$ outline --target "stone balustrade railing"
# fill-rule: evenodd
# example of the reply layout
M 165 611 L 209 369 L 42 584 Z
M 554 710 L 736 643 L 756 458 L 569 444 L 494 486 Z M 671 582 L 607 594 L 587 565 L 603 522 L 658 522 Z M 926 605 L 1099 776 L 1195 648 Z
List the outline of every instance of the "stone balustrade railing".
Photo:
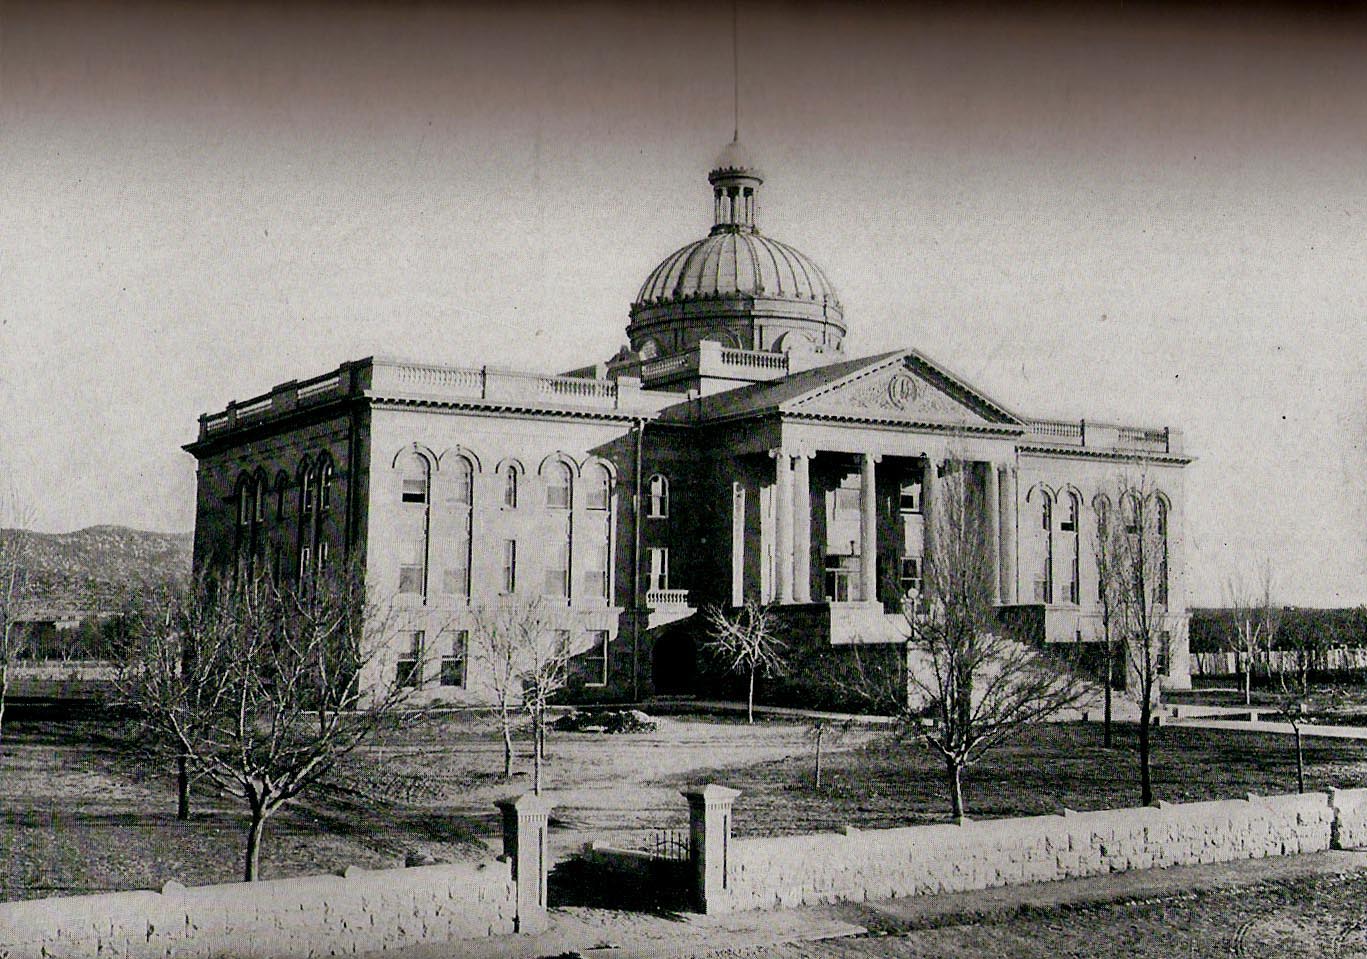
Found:
M 1167 428 L 1136 427 L 1086 421 L 1033 420 L 1028 422 L 1026 438 L 1051 446 L 1066 446 L 1091 449 L 1108 449 L 1139 452 L 1181 453 L 1181 433 Z
M 647 605 L 653 607 L 688 606 L 690 592 L 686 589 L 666 589 L 662 590 L 647 590 L 646 599 Z
M 516 402 L 604 410 L 634 407 L 640 399 L 640 380 L 630 377 L 602 380 L 565 376 L 548 376 L 482 367 L 476 368 L 451 367 L 374 358 L 344 365 L 337 370 L 304 382 L 290 381 L 245 402 L 230 402 L 226 410 L 200 417 L 200 440 L 340 398 L 364 394 Z

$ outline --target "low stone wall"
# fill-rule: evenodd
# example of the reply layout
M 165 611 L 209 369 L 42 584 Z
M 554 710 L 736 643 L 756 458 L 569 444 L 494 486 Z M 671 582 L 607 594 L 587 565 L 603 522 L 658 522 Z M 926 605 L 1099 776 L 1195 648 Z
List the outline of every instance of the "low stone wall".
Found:
M 713 882 L 705 897 L 707 912 L 930 894 L 1105 874 L 1123 870 L 1227 861 L 1330 849 L 1336 812 L 1325 792 L 1150 807 L 870 831 L 847 829 L 845 833 L 728 841 L 724 882 Z M 1367 808 L 1352 807 L 1352 836 L 1367 835 Z M 1352 799 L 1367 807 L 1367 796 Z
M 137 959 L 144 957 L 316 957 L 369 952 L 514 932 L 516 898 L 510 862 L 501 861 L 477 865 L 459 864 L 372 871 L 349 869 L 345 877 L 323 876 L 187 888 L 171 883 L 161 892 L 131 892 L 0 904 L 0 956 L 63 959 L 115 956 Z
M 1330 803 L 1336 811 L 1333 830 L 1333 848 L 1348 849 L 1367 847 L 1367 788 L 1355 789 L 1330 789 Z
M 540 796 L 527 795 L 497 803 L 503 818 L 504 857 L 494 863 L 437 865 L 390 870 L 347 869 L 343 876 L 320 876 L 186 888 L 172 881 L 160 893 L 145 891 L 0 903 L 0 959 L 75 959 L 191 957 L 249 959 L 295 959 L 386 951 L 420 945 L 439 946 L 452 941 L 540 930 L 546 923 L 547 835 L 550 802 Z

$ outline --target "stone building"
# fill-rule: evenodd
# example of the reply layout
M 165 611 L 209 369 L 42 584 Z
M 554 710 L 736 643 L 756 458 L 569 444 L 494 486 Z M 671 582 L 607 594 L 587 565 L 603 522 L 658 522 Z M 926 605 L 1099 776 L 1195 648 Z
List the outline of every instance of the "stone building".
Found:
M 706 604 L 737 605 L 750 596 L 775 604 L 808 644 L 833 649 L 855 642 L 899 642 L 901 597 L 918 590 L 925 553 L 924 517 L 947 459 L 962 464 L 986 519 L 999 604 L 1033 624 L 1038 642 L 1093 642 L 1099 629 L 1091 541 L 1097 497 L 1110 494 L 1122 472 L 1140 469 L 1159 496 L 1171 651 L 1164 666 L 1170 686 L 1187 685 L 1183 543 L 1183 454 L 1180 433 L 1170 429 L 1029 418 L 992 399 L 916 348 L 851 359 L 844 353 L 845 319 L 836 289 L 813 260 L 757 228 L 761 173 L 733 142 L 708 174 L 715 221 L 708 235 L 666 257 L 646 279 L 630 309 L 627 346 L 607 362 L 553 376 L 481 366 L 449 367 L 376 355 L 200 417 L 198 438 L 186 447 L 198 460 L 195 569 L 253 564 L 278 576 L 304 576 L 351 557 L 363 564 L 369 593 L 399 606 L 405 624 L 384 667 L 422 684 L 436 697 L 476 702 L 488 693 L 470 643 L 472 608 L 538 597 L 554 611 L 562 637 L 576 651 L 574 696 L 615 699 L 690 689 L 695 655 L 688 626 Z

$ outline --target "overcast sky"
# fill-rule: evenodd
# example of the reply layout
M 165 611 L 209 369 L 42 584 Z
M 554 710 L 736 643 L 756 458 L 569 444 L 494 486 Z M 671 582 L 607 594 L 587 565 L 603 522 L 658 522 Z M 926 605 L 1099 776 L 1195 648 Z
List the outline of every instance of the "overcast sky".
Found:
M 193 527 L 194 460 L 179 448 L 195 436 L 197 414 L 372 353 L 556 371 L 609 357 L 623 341 L 628 306 L 653 265 L 711 225 L 706 169 L 732 129 L 731 5 L 572 5 L 0 3 L 0 455 L 45 531 L 109 522 L 170 531 Z M 1225 578 L 1271 559 L 1284 601 L 1332 606 L 1367 601 L 1367 22 L 1324 13 L 1193 11 L 1174 5 L 1013 11 L 741 4 L 741 134 L 766 169 L 759 225 L 817 259 L 841 292 L 854 355 L 914 345 L 1022 414 L 1178 426 L 1198 460 L 1187 472 L 1192 603 L 1219 603 Z

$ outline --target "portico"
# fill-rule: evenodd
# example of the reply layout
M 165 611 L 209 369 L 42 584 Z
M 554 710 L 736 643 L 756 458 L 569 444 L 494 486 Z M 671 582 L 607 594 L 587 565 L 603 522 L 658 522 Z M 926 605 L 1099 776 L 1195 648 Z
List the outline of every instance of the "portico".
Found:
M 797 439 L 767 451 L 772 473 L 755 493 L 768 500 L 767 516 L 735 516 L 732 523 L 733 592 L 783 606 L 816 603 L 863 604 L 896 614 L 904 597 L 917 594 L 934 548 L 934 523 L 929 521 L 942 490 L 940 478 L 948 458 L 946 448 L 958 438 L 897 431 L 866 449 L 823 448 L 813 439 Z M 993 602 L 1014 603 L 1017 512 L 1015 470 L 1008 451 L 984 450 L 985 459 L 952 459 L 967 469 L 968 508 L 980 511 L 988 537 L 988 560 L 995 571 Z M 745 580 L 747 550 L 762 557 L 763 574 L 754 583 Z M 733 496 L 733 509 L 744 509 L 745 496 Z

